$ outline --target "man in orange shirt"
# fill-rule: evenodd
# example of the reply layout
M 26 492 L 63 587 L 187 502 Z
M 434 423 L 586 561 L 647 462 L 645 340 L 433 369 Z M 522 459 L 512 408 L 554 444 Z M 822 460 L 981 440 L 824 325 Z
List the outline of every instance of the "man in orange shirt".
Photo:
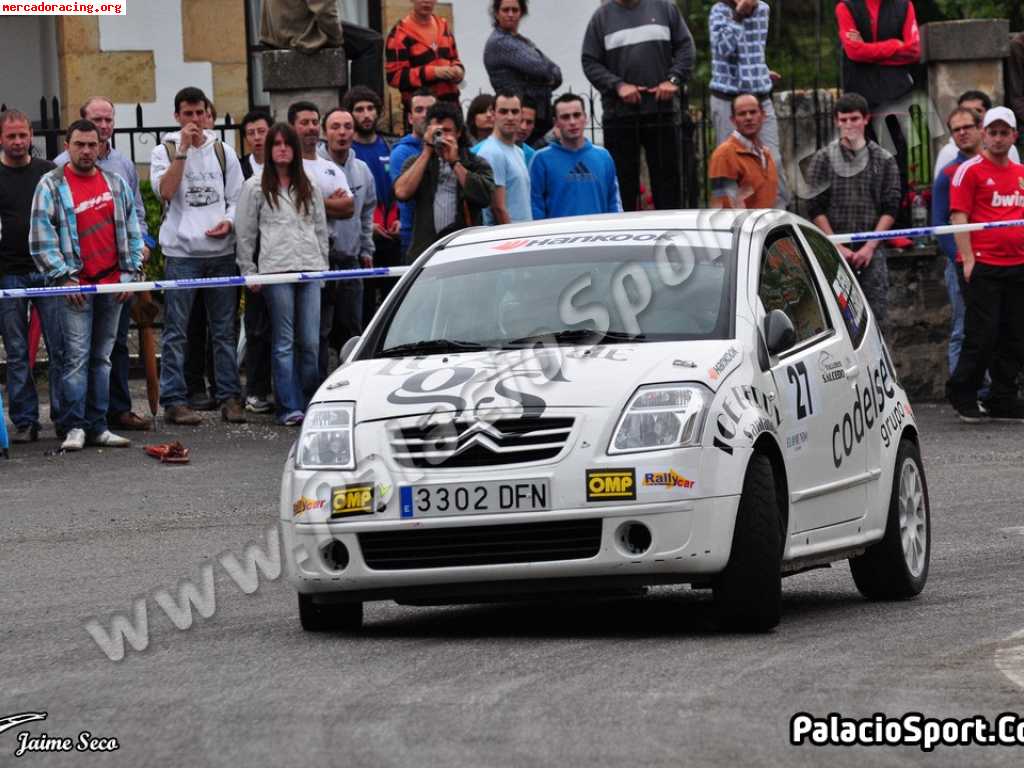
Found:
M 713 153 L 709 163 L 709 177 L 711 182 L 712 208 L 772 208 L 779 206 L 779 177 L 773 156 L 761 139 L 760 133 L 765 120 L 765 114 L 759 98 L 752 94 L 740 94 L 733 98 L 731 105 L 731 121 L 735 129 Z
M 413 10 L 394 26 L 388 34 L 385 43 L 385 68 L 388 84 L 401 92 L 403 105 L 407 114 L 412 96 L 419 89 L 426 86 L 437 100 L 458 103 L 459 93 L 458 85 L 464 78 L 465 70 L 460 60 L 454 37 L 446 20 L 433 13 L 437 0 L 412 0 Z

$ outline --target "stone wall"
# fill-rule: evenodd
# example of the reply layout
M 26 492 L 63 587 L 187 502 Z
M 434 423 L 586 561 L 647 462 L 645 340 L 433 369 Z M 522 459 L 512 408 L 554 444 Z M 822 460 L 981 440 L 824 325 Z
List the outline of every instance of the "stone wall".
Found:
M 115 102 L 128 103 L 148 102 L 155 99 L 155 67 L 153 51 L 102 51 L 100 47 L 99 18 L 94 16 L 64 16 L 57 19 L 58 63 L 63 126 L 78 118 L 78 107 L 91 95 L 104 95 Z
M 101 41 L 101 17 L 63 16 L 57 20 L 57 49 L 63 124 L 78 117 L 78 106 L 92 95 L 104 95 L 119 105 L 150 105 L 158 101 L 159 119 L 147 114 L 148 120 L 164 125 L 170 118 L 167 101 L 177 88 L 189 84 L 203 86 L 215 103 L 220 116 L 230 112 L 237 121 L 248 110 L 248 96 L 244 4 L 241 0 L 135 0 L 131 17 L 103 17 L 103 33 Z M 180 71 L 184 63 L 209 63 L 212 74 L 212 89 L 208 73 L 199 81 L 187 82 Z M 139 25 L 159 36 L 147 43 L 137 34 Z M 177 25 L 180 14 L 180 34 Z
M 944 279 L 945 258 L 934 246 L 890 252 L 888 263 L 890 277 L 889 318 L 885 334 L 898 374 L 912 401 L 943 400 L 945 383 L 949 376 L 947 354 L 951 315 Z

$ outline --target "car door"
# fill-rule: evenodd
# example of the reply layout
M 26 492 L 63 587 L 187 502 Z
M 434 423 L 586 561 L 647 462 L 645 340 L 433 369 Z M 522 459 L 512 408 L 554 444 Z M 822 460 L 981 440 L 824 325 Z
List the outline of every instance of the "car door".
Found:
M 852 460 L 860 464 L 862 455 L 867 479 L 875 482 L 881 475 L 881 443 L 889 440 L 884 424 L 886 415 L 892 408 L 894 370 L 877 329 L 875 319 L 867 312 L 867 302 L 852 272 L 833 244 L 817 230 L 809 226 L 802 226 L 801 232 L 824 278 L 827 305 L 845 329 L 853 351 L 854 364 L 846 368 L 847 383 L 858 403 L 850 413 L 853 431 L 851 440 L 847 442 L 846 413 L 841 427 L 843 461 Z
M 781 439 L 787 467 L 791 506 L 791 533 L 814 530 L 857 519 L 864 515 L 867 495 L 863 486 L 864 452 L 845 457 L 842 447 L 843 414 L 852 407 L 854 394 L 845 380 L 847 369 L 854 367 L 853 350 L 840 318 L 827 308 L 821 274 L 812 264 L 805 245 L 791 225 L 771 229 L 762 248 L 757 294 L 766 315 L 776 308 L 786 313 L 796 332 L 796 344 L 768 361 L 781 399 L 782 424 Z M 837 423 L 839 430 L 838 456 L 833 443 Z

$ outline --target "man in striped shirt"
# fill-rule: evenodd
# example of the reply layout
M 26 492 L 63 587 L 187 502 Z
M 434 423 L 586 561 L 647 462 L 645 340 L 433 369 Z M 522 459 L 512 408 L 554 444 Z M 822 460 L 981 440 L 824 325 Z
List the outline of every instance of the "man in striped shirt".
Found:
M 711 53 L 710 109 L 716 136 L 716 144 L 721 145 L 733 133 L 732 104 L 737 95 L 746 93 L 755 95 L 765 116 L 760 132 L 760 139 L 768 148 L 780 173 L 782 169 L 778 125 L 771 94 L 774 80 L 779 76 L 768 68 L 765 57 L 771 9 L 765 0 L 721 0 L 712 7 L 709 16 L 709 26 Z
M 680 94 L 692 72 L 695 56 L 693 39 L 675 3 L 668 0 L 616 0 L 600 5 L 588 24 L 583 43 L 582 62 L 586 77 L 602 95 L 604 139 L 617 170 L 623 208 L 630 212 L 639 208 L 639 158 L 642 147 L 650 174 L 655 208 L 661 210 L 680 208 L 682 203 L 681 104 Z
M 408 112 L 413 94 L 422 87 L 427 87 L 439 101 L 458 102 L 459 91 L 458 85 L 464 78 L 465 70 L 460 60 L 454 37 L 446 20 L 434 14 L 436 0 L 412 0 L 413 9 L 394 26 L 387 36 L 385 46 L 386 72 L 388 84 L 401 92 L 404 110 Z

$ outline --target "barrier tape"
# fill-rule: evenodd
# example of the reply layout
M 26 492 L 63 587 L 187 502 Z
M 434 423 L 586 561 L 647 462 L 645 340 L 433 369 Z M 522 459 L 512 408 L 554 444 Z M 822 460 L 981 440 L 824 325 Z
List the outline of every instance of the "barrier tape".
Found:
M 911 238 L 935 235 L 941 235 L 1016 227 L 1024 227 L 1024 220 L 1011 220 L 1007 221 L 969 224 L 959 225 L 948 225 L 912 228 L 879 232 L 867 232 L 833 235 L 828 238 L 832 243 L 864 242 L 872 240 L 884 240 L 902 237 Z
M 331 281 L 391 277 L 399 277 L 407 272 L 410 266 L 397 267 L 382 267 L 314 272 L 286 273 L 156 281 L 38 288 L 0 289 L 0 299 L 43 297 L 56 295 L 126 293 L 219 287 L 231 287 L 296 283 L 314 281 Z M 833 235 L 827 238 L 834 243 L 853 243 L 891 239 L 900 237 L 913 238 L 1016 227 L 1024 227 L 1024 219 L 1011 221 L 910 228 L 880 232 L 867 232 Z
M 252 275 L 105 284 L 86 284 L 69 286 L 34 288 L 0 289 L 0 298 L 27 298 L 77 294 L 114 294 L 185 289 L 287 284 L 315 281 L 331 281 L 389 277 L 399 277 L 407 272 L 410 266 L 396 267 L 381 267 L 313 272 L 260 274 Z

